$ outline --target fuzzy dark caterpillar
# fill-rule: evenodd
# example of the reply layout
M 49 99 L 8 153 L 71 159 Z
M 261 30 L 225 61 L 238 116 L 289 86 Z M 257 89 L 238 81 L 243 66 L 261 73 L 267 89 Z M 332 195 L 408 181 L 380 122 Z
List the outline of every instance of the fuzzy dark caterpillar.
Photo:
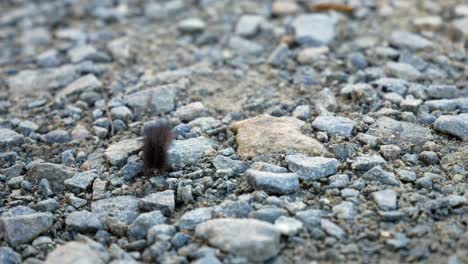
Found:
M 171 128 L 166 120 L 160 119 L 145 126 L 144 131 L 144 140 L 142 148 L 143 152 L 143 159 L 145 170 L 157 169 L 160 170 L 167 168 L 167 152 L 172 141 L 173 137 Z

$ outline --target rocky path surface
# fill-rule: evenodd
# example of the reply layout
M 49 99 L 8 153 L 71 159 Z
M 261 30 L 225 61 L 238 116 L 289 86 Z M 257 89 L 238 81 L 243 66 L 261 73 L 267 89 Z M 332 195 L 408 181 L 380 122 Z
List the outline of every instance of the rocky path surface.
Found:
M 200 264 L 241 263 L 468 263 L 468 5 L 467 1 L 303 0 L 172 0 L 162 1 L 140 0 L 1 0 L 0 5 L 0 263 L 58 264 L 117 263 L 195 263 Z M 168 120 L 175 136 L 168 153 L 168 170 L 144 175 L 141 148 L 144 127 L 160 117 Z

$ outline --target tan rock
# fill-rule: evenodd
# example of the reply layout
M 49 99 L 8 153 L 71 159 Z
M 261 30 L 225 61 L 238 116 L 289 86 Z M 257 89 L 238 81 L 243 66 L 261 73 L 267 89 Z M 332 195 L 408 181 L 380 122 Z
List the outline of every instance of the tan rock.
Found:
M 272 13 L 275 15 L 279 16 L 295 14 L 299 12 L 300 8 L 298 4 L 294 1 L 282 0 L 277 0 L 279 1 L 275 1 L 272 5 Z
M 260 154 L 289 153 L 302 153 L 312 156 L 316 156 L 326 154 L 327 152 L 324 146 L 316 140 L 302 133 L 301 129 L 306 123 L 294 117 L 275 117 L 267 115 L 262 115 L 256 117 L 240 121 L 234 123 L 231 128 L 237 135 L 236 141 L 238 146 L 237 153 L 243 158 L 252 158 Z
M 126 139 L 118 142 L 111 145 L 105 150 L 104 154 L 104 158 L 108 161 L 113 165 L 123 166 L 130 155 L 137 153 L 140 149 L 142 145 L 143 140 L 140 136 L 140 138 L 130 139 Z
M 434 30 L 438 29 L 442 26 L 443 22 L 441 17 L 437 16 L 430 16 L 426 17 L 420 17 L 413 19 L 413 23 L 416 28 L 422 30 L 426 29 L 430 30 Z
M 48 264 L 63 264 L 94 263 L 98 264 L 105 263 L 109 260 L 109 256 L 103 247 L 96 243 L 94 243 L 98 245 L 88 245 L 87 243 L 81 242 L 72 241 L 58 247 L 54 250 L 48 254 L 45 263 Z
M 325 55 L 329 52 L 329 48 L 325 46 L 323 47 L 316 47 L 306 48 L 300 51 L 297 55 L 297 61 L 301 64 L 307 64 L 311 63 L 315 60 L 322 58 L 325 58 Z

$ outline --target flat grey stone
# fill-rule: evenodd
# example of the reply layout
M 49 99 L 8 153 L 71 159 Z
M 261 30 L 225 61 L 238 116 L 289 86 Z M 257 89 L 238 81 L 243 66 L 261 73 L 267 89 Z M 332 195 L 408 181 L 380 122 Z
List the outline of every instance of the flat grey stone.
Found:
M 333 175 L 328 178 L 329 180 L 329 185 L 327 185 L 331 188 L 344 188 L 348 186 L 349 184 L 349 176 L 345 174 L 336 174 L 338 175 Z
M 265 172 L 250 169 L 246 173 L 247 181 L 252 188 L 256 190 L 262 190 L 270 194 L 286 194 L 291 193 L 296 191 L 300 188 L 298 175 L 295 173 L 277 173 Z
M 400 233 L 396 233 L 392 239 L 388 239 L 384 242 L 388 245 L 394 250 L 402 249 L 407 247 L 410 241 L 404 234 Z
M 168 152 L 168 161 L 171 167 L 176 168 L 182 168 L 186 166 L 190 166 L 196 164 L 204 156 L 206 151 L 213 149 L 215 144 L 212 140 L 202 136 L 195 138 L 191 138 L 184 140 L 177 140 L 173 142 Z
M 235 29 L 235 33 L 243 37 L 250 37 L 255 35 L 258 31 L 262 22 L 264 21 L 264 17 L 257 15 L 253 15 L 247 14 L 249 15 L 242 15 L 236 25 Z
M 354 157 L 358 149 L 358 145 L 356 143 L 352 143 L 344 142 L 342 143 L 340 143 L 333 146 L 332 150 L 337 158 L 342 161 L 344 161 L 350 158 Z
M 99 220 L 103 221 L 107 218 L 112 218 L 124 223 L 129 224 L 133 222 L 139 214 L 138 207 L 139 199 L 135 197 L 131 196 L 116 196 L 118 197 L 109 198 L 96 201 L 91 204 L 91 212 L 99 216 Z
M 20 163 L 18 163 L 10 167 L 4 169 L 0 169 L 0 174 L 6 175 L 5 176 L 7 180 L 8 180 L 21 175 L 24 168 L 24 165 Z
M 102 52 L 97 51 L 93 46 L 89 45 L 81 45 L 69 50 L 68 53 L 69 58 L 72 63 L 78 63 L 87 60 L 97 62 L 108 62 L 110 61 L 110 57 L 106 54 Z
M 214 255 L 206 255 L 194 261 L 192 264 L 222 264 L 222 262 Z
M 389 211 L 396 210 L 397 208 L 397 196 L 396 192 L 390 189 L 374 192 L 371 195 L 374 200 L 380 209 L 385 211 Z
M 341 196 L 345 198 L 350 198 L 348 197 L 357 198 L 359 196 L 360 192 L 358 190 L 347 188 L 346 188 L 341 191 Z
M 65 130 L 57 129 L 58 130 L 53 130 L 41 136 L 41 139 L 45 142 L 51 144 L 57 143 L 60 144 L 66 143 L 70 142 L 72 138 L 71 137 L 69 133 Z
M 204 106 L 202 102 L 194 102 L 189 104 L 188 104 L 177 109 L 175 113 L 178 118 L 185 122 L 191 121 L 199 117 L 205 116 L 207 114 L 207 110 Z
M 71 190 L 76 189 L 80 191 L 85 191 L 90 188 L 95 178 L 98 178 L 99 176 L 96 172 L 92 171 L 87 171 L 83 172 L 77 173 L 74 176 L 64 181 L 65 185 L 69 187 Z
M 466 16 L 459 19 L 454 20 L 452 23 L 454 28 L 461 33 L 464 37 L 466 40 L 468 37 L 468 16 L 467 18 Z
M 352 101 L 359 103 L 360 102 L 368 102 L 377 98 L 377 92 L 375 88 L 370 84 L 366 83 L 358 83 L 356 84 L 348 84 L 343 87 L 343 88 L 340 92 L 340 94 L 346 96 L 351 97 Z
M 164 84 L 169 84 L 160 87 L 174 87 L 177 91 L 180 87 L 176 85 L 168 85 L 175 83 L 179 80 L 183 78 L 193 77 L 200 75 L 208 76 L 212 74 L 212 69 L 206 66 L 201 66 L 197 64 L 196 66 L 164 71 L 153 74 L 144 75 L 140 78 L 139 85 L 146 87 Z
M 35 213 L 24 215 L 20 215 L 8 217 L 0 217 L 0 232 L 3 236 L 4 241 L 14 246 L 29 242 L 41 234 L 45 232 L 52 226 L 54 219 L 53 214 L 49 213 Z
M 456 98 L 452 99 L 448 99 L 432 100 L 428 100 L 424 103 L 428 108 L 429 111 L 441 110 L 444 111 L 455 111 L 453 110 L 459 109 L 463 110 L 466 112 L 468 109 L 468 98 Z
M 322 214 L 322 210 L 310 209 L 308 210 L 296 212 L 295 217 L 302 221 L 306 226 L 311 227 L 316 227 L 320 226 Z
M 389 93 L 385 93 L 384 96 L 385 99 L 393 103 L 400 103 L 404 100 L 402 96 L 400 94 L 393 92 Z
M 50 198 L 49 199 L 43 200 L 32 206 L 35 210 L 45 212 L 53 212 L 57 210 L 60 206 L 56 199 Z
M 46 27 L 40 26 L 34 26 L 36 27 L 25 28 L 19 38 L 20 43 L 23 45 L 24 52 L 27 54 L 33 53 L 36 49 L 36 46 L 40 46 L 49 45 L 51 44 L 51 33 Z
M 276 207 L 264 207 L 250 213 L 248 217 L 250 218 L 254 218 L 259 220 L 268 222 L 273 223 L 278 217 L 283 216 L 288 216 L 288 212 L 284 209 Z
M 376 86 L 384 92 L 394 92 L 398 94 L 403 96 L 406 92 L 411 84 L 407 81 L 402 79 L 385 77 L 384 78 L 380 78 L 373 82 L 371 83 Z
M 145 113 L 156 115 L 169 112 L 174 110 L 175 106 L 175 101 L 176 91 L 180 88 L 175 85 L 163 85 L 143 90 L 125 96 L 123 100 L 133 109 L 134 115 L 138 116 Z
M 214 212 L 217 217 L 222 216 L 220 217 L 235 218 L 246 218 L 254 209 L 250 206 L 248 202 L 247 202 L 243 200 L 234 201 L 226 200 L 219 205 L 214 207 Z
M 263 52 L 264 48 L 259 44 L 255 42 L 236 36 L 231 36 L 228 44 L 230 48 L 240 55 L 249 56 L 258 55 Z
M 148 229 L 146 240 L 147 238 L 148 244 L 152 244 L 157 241 L 159 240 L 163 240 L 167 241 L 171 239 L 175 234 L 176 233 L 176 229 L 174 226 L 166 224 L 160 224 L 152 226 L 149 230 Z
M 2 217 L 11 217 L 15 216 L 26 215 L 31 214 L 37 212 L 29 207 L 21 205 L 19 205 L 9 209 L 1 214 Z
M 205 22 L 198 18 L 188 18 L 179 22 L 178 27 L 180 31 L 188 33 L 193 33 L 203 31 L 206 25 Z
M 346 236 L 346 234 L 341 227 L 331 221 L 327 219 L 321 219 L 320 222 L 321 227 L 327 234 L 332 236 L 336 238 L 341 240 L 345 238 Z
M 292 53 L 289 49 L 288 45 L 281 43 L 272 51 L 268 58 L 268 63 L 276 67 L 283 67 L 287 64 L 288 60 L 288 59 L 292 54 Z
M 412 50 L 416 50 L 427 49 L 433 46 L 432 42 L 416 34 L 405 31 L 398 30 L 391 33 L 390 40 L 391 44 L 401 48 L 407 48 Z
M 63 60 L 58 51 L 59 50 L 54 49 L 50 49 L 43 52 L 39 54 L 36 58 L 37 64 L 43 67 L 56 67 L 60 65 L 63 61 Z
M 304 202 L 300 200 L 295 200 L 297 201 L 293 201 L 289 202 L 287 201 L 283 203 L 280 203 L 292 214 L 293 214 L 300 211 L 300 210 L 304 210 L 307 206 Z
M 129 227 L 128 231 L 128 235 L 131 240 L 136 240 L 145 239 L 147 235 L 148 230 L 153 226 L 165 223 L 166 219 L 161 211 L 157 210 L 151 212 L 140 214 Z
M 404 63 L 411 65 L 416 69 L 420 71 L 424 71 L 429 65 L 425 60 L 421 58 L 413 52 L 407 50 L 403 50 L 405 51 L 402 51 L 397 62 Z M 425 72 L 429 75 L 430 75 L 432 70 L 437 71 L 437 69 L 428 67 L 430 68 Z M 413 87 L 410 89 L 414 89 Z M 418 89 L 420 88 L 415 88 Z
M 109 259 L 109 254 L 105 248 L 100 244 L 93 241 L 92 243 L 87 243 L 79 241 L 72 241 L 60 246 L 59 246 L 47 255 L 45 262 L 45 264 L 86 264 L 90 263 L 97 264 L 103 264 L 108 263 Z
M 448 85 L 434 84 L 436 85 L 431 85 L 427 87 L 426 92 L 429 97 L 433 99 L 448 99 L 457 98 L 460 94 L 460 90 L 458 90 L 457 86 L 453 85 Z
M 427 165 L 434 165 L 439 163 L 440 161 L 440 160 L 437 153 L 433 151 L 421 151 L 423 152 L 419 153 L 418 158 L 420 161 Z
M 18 146 L 23 143 L 24 136 L 12 130 L 5 128 L 0 128 L 0 148 L 3 149 L 10 147 Z
M 365 56 L 361 53 L 357 52 L 356 53 L 352 53 L 347 56 L 347 65 L 357 70 L 362 70 L 368 67 L 368 63 Z
M 297 68 L 297 69 L 292 77 L 292 83 L 298 85 L 309 86 L 314 85 L 318 85 L 322 76 L 312 67 L 309 67 L 304 66 Z M 320 113 L 324 112 L 321 105 L 317 103 L 317 112 Z
M 284 235 L 292 236 L 296 234 L 300 231 L 301 231 L 303 227 L 303 223 L 295 218 L 291 217 L 283 216 L 279 216 L 281 217 L 277 218 L 274 224 L 275 228 L 276 228 Z
M 29 94 L 38 92 L 42 92 L 50 90 L 59 88 L 67 85 L 79 77 L 79 70 L 77 67 L 70 65 L 65 65 L 60 67 L 54 68 L 50 68 L 42 70 L 24 70 L 13 76 L 8 78 L 7 82 L 10 89 L 15 95 Z
M 35 184 L 39 184 L 42 179 L 46 179 L 50 183 L 51 187 L 54 192 L 58 192 L 63 191 L 65 186 L 64 181 L 70 178 L 75 174 L 64 166 L 51 163 L 34 163 L 25 175 L 25 179 Z
M 21 255 L 13 250 L 13 249 L 9 247 L 3 246 L 4 247 L 0 247 L 0 263 L 9 264 L 21 264 Z
M 300 105 L 296 107 L 292 113 L 292 116 L 304 121 L 308 119 L 311 113 L 311 107 L 308 105 Z
M 406 182 L 414 182 L 416 179 L 416 173 L 412 171 L 401 169 L 399 170 L 397 170 L 397 174 L 400 180 Z
M 182 230 L 193 230 L 197 225 L 206 221 L 212 218 L 213 217 L 214 209 L 209 207 L 207 208 L 200 208 L 192 210 L 187 212 L 182 215 L 178 224 L 179 228 Z
M 446 199 L 448 203 L 451 207 L 459 207 L 468 205 L 468 198 L 465 197 L 461 195 L 451 194 L 453 195 L 449 195 Z
M 317 129 L 327 132 L 330 135 L 338 135 L 343 137 L 347 137 L 351 136 L 351 134 L 356 124 L 357 123 L 348 118 L 339 116 L 319 116 L 312 122 L 312 126 Z
M 194 202 L 193 195 L 192 185 L 192 181 L 190 180 L 182 180 L 184 181 L 179 181 L 177 188 L 177 200 L 182 202 L 185 204 L 189 204 Z
M 251 169 L 265 172 L 280 173 L 287 173 L 288 171 L 288 169 L 284 167 L 279 166 L 263 162 L 254 162 L 250 167 Z
M 209 244 L 229 253 L 247 258 L 251 261 L 265 261 L 277 255 L 280 249 L 280 233 L 272 224 L 254 219 L 237 219 L 226 218 L 210 220 L 197 226 L 195 232 L 196 236 L 200 237 L 207 240 Z
M 55 34 L 56 35 L 58 39 L 71 41 L 85 41 L 87 37 L 86 32 L 78 28 L 61 28 L 56 31 Z
M 417 113 L 419 107 L 423 102 L 421 99 L 407 98 L 400 102 L 400 105 L 403 110 L 410 111 L 414 113 Z
M 200 132 L 206 133 L 211 130 L 218 128 L 222 126 L 222 123 L 218 120 L 212 117 L 199 117 L 189 122 L 189 125 L 194 128 L 198 128 L 202 131 Z
M 422 188 L 429 189 L 429 190 L 433 189 L 433 183 L 434 179 L 440 178 L 440 175 L 428 172 L 427 172 L 423 174 L 423 177 L 419 178 L 415 181 L 416 186 L 420 188 Z
M 103 229 L 103 224 L 97 215 L 85 210 L 81 211 L 76 211 L 71 213 L 66 217 L 65 222 L 68 228 L 75 231 L 80 232 L 95 232 L 99 230 Z
M 134 178 L 141 172 L 144 170 L 144 165 L 142 162 L 138 161 L 129 160 L 121 169 L 124 180 L 128 181 L 133 179 Z
M 326 45 L 330 43 L 334 38 L 336 34 L 335 27 L 337 20 L 336 18 L 328 15 L 322 14 L 303 14 L 296 17 L 292 23 L 292 27 L 294 28 L 295 32 L 295 38 L 298 43 L 305 45 L 312 45 L 316 46 L 321 45 Z
M 139 204 L 139 208 L 144 211 L 149 211 L 160 210 L 164 215 L 169 216 L 173 214 L 175 206 L 175 196 L 173 190 L 166 190 L 166 191 L 150 194 L 140 199 Z
M 29 136 L 31 133 L 36 132 L 39 127 L 37 124 L 31 121 L 27 120 L 25 120 L 18 124 L 18 126 L 19 132 L 25 136 Z
M 111 114 L 114 119 L 118 119 L 128 121 L 132 121 L 133 117 L 132 111 L 127 107 L 125 106 L 120 106 L 116 107 L 113 107 L 111 110 Z
M 334 214 L 336 214 L 337 217 L 343 219 L 353 219 L 355 218 L 357 214 L 357 210 L 355 205 L 351 202 L 348 201 L 344 201 L 339 204 L 334 206 L 333 206 L 332 210 Z
M 98 80 L 94 74 L 88 74 L 84 76 L 77 79 L 68 85 L 63 89 L 59 91 L 59 92 L 56 96 L 56 98 L 58 98 L 76 95 L 80 93 L 99 90 L 102 86 L 102 83 Z
M 168 12 L 164 4 L 150 2 L 144 6 L 144 12 L 145 16 L 151 19 L 158 20 L 160 20 L 167 19 L 168 15 Z
M 404 213 L 400 211 L 397 210 L 393 211 L 382 211 L 380 210 L 377 212 L 380 217 L 381 217 L 382 221 L 390 222 L 394 222 L 399 221 L 404 217 Z
M 415 81 L 419 79 L 423 76 L 422 73 L 411 65 L 410 64 L 393 62 L 388 62 L 385 66 L 385 73 L 392 77 L 395 77 L 410 81 Z
M 329 88 L 324 88 L 316 95 L 315 106 L 318 112 L 325 114 L 328 112 L 333 112 L 337 109 L 338 103 L 334 92 Z M 337 116 L 331 116 L 333 124 L 334 128 L 339 133 L 348 134 L 348 130 L 351 134 L 350 127 L 355 127 L 356 123 L 355 122 L 345 117 Z M 333 130 L 330 134 L 334 134 Z M 325 115 L 321 115 L 322 118 Z
M 443 115 L 437 118 L 434 124 L 434 129 L 440 132 L 445 133 L 458 138 L 464 141 L 468 141 L 468 113 L 464 113 L 457 115 Z
M 13 189 L 17 189 L 21 188 L 21 184 L 24 180 L 24 177 L 22 176 L 16 176 L 18 177 L 14 177 L 8 180 L 7 183 L 8 186 Z
M 80 208 L 87 204 L 87 200 L 86 199 L 82 199 L 77 197 L 73 195 L 69 195 L 68 198 L 68 200 L 69 204 L 76 208 Z M 94 199 L 94 194 L 93 197 Z
M 111 54 L 113 58 L 119 61 L 120 62 L 124 62 L 131 57 L 130 46 L 130 42 L 129 37 L 123 36 L 125 37 L 121 37 L 114 39 L 107 44 L 107 48 Z
M 400 184 L 397 178 L 394 173 L 386 171 L 381 168 L 381 166 L 375 166 L 362 175 L 362 179 L 363 178 L 370 181 L 377 181 L 383 184 L 397 186 L 401 185 Z
M 378 137 L 382 140 L 384 144 L 393 144 L 397 145 L 403 149 L 408 149 L 411 144 L 422 146 L 425 142 L 435 139 L 430 129 L 413 123 L 402 121 L 398 121 L 394 119 L 387 117 L 380 117 L 375 123 L 371 125 L 367 133 L 374 136 Z
M 336 173 L 338 164 L 337 160 L 332 158 L 316 157 L 310 157 L 300 154 L 295 154 L 286 156 L 286 160 L 288 163 L 289 169 L 297 174 L 301 179 L 316 180 Z
M 234 160 L 228 157 L 223 156 L 221 155 L 217 155 L 213 160 L 212 162 L 216 170 L 231 169 L 236 173 L 240 173 L 244 172 L 247 168 L 247 167 L 243 161 L 238 160 Z

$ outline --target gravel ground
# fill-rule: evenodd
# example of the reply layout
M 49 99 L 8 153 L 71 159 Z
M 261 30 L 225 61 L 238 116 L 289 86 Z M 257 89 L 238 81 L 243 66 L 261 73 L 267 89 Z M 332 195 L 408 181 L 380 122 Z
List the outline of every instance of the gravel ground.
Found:
M 374 0 L 258 0 L 184 0 L 153 1 L 149 0 L 2 0 L 0 10 L 0 263 L 76 263 L 233 263 L 468 263 L 468 2 L 461 0 L 432 1 Z M 161 118 L 167 120 L 175 135 L 168 152 L 167 170 L 144 171 L 141 148 L 144 127 Z

